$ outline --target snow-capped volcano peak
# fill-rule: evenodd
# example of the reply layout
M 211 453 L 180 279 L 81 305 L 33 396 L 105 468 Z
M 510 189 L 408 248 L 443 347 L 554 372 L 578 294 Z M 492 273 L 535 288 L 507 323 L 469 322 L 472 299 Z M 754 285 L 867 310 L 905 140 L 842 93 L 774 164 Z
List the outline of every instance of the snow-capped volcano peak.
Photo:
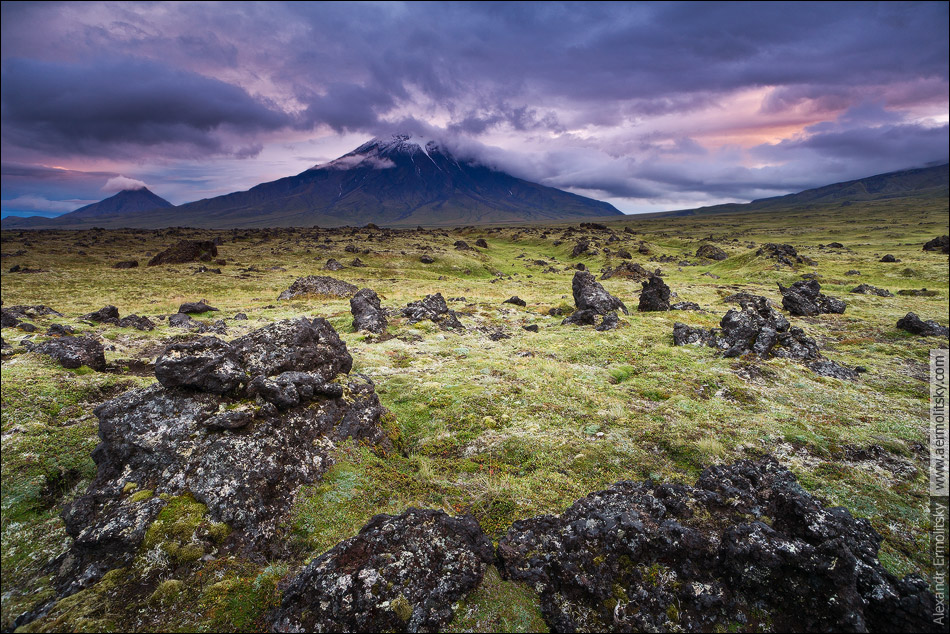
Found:
M 358 168 L 383 169 L 394 167 L 399 158 L 404 157 L 410 158 L 417 154 L 423 154 L 428 157 L 435 153 L 446 154 L 437 141 L 422 136 L 406 133 L 399 133 L 388 136 L 374 138 L 358 147 L 353 151 L 339 158 L 327 163 L 315 165 L 311 170 L 326 169 L 348 170 Z

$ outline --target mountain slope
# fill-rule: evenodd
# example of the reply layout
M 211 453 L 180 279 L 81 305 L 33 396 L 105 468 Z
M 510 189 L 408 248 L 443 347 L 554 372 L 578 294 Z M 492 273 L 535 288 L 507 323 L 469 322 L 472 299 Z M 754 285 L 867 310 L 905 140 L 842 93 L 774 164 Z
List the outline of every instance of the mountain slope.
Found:
M 132 217 L 152 210 L 172 208 L 173 204 L 143 187 L 144 188 L 123 190 L 108 198 L 54 218 L 31 217 L 19 218 L 10 217 L 3 220 L 3 228 L 40 227 L 56 227 L 95 221 L 104 226 L 111 225 L 110 219 Z
M 396 135 L 390 140 L 374 139 L 335 161 L 312 168 L 300 174 L 255 186 L 249 190 L 187 204 L 178 208 L 177 215 L 201 226 L 288 226 L 360 224 L 371 222 L 390 225 L 441 224 L 469 224 L 489 222 L 522 221 L 620 215 L 619 211 L 609 204 L 523 180 L 471 162 L 459 161 L 436 143 L 417 140 L 407 135 Z
M 257 185 L 249 190 L 198 201 L 144 215 L 127 213 L 107 218 L 96 214 L 96 224 L 114 227 L 162 227 L 183 225 L 214 228 L 279 226 L 323 226 L 362 225 L 370 222 L 388 225 L 453 225 L 495 222 L 518 222 L 618 216 L 622 214 L 610 204 L 524 180 L 470 161 L 459 160 L 438 144 L 406 135 L 395 135 L 390 139 L 375 139 L 331 162 L 313 167 L 300 174 Z M 76 212 L 42 223 L 46 227 L 91 222 L 91 215 L 76 216 Z
M 840 204 L 911 196 L 946 197 L 950 191 L 950 163 L 937 166 L 905 170 L 876 175 L 855 180 L 837 183 L 786 195 L 755 200 L 744 204 L 736 203 L 669 212 L 665 214 L 678 216 L 704 214 L 729 213 L 741 211 L 766 211 L 806 205 Z

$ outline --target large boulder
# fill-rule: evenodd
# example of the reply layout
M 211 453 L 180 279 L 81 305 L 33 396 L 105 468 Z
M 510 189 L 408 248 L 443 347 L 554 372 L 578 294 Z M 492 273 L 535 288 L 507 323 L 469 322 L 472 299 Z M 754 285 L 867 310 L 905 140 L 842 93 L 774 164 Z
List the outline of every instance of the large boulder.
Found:
M 893 294 L 887 290 L 867 284 L 860 284 L 851 290 L 850 293 L 876 295 L 882 297 L 893 297 Z
M 925 251 L 934 251 L 946 254 L 950 253 L 950 236 L 946 235 L 936 237 L 924 244 L 923 249 Z
M 638 311 L 642 312 L 665 311 L 671 310 L 670 299 L 671 295 L 671 291 L 667 284 L 658 276 L 653 276 L 642 283 L 642 288 L 639 300 Z
M 763 360 L 775 357 L 785 358 L 805 363 L 816 373 L 841 378 L 855 379 L 858 375 L 855 371 L 822 358 L 817 343 L 800 328 L 791 326 L 787 319 L 773 307 L 767 298 L 758 295 L 739 298 L 741 310 L 731 309 L 721 319 L 719 329 L 694 328 L 681 323 L 675 323 L 673 333 L 674 345 L 704 345 L 716 348 L 726 357 L 737 357 L 751 355 Z M 836 374 L 832 374 L 830 364 L 838 367 Z M 826 363 L 816 364 L 819 360 Z
M 625 314 L 629 314 L 628 309 L 621 300 L 611 294 L 596 280 L 592 274 L 586 271 L 579 271 L 574 274 L 572 281 L 573 296 L 577 310 L 591 310 L 601 315 L 620 310 Z
M 279 527 L 302 485 L 316 483 L 332 463 L 331 452 L 336 444 L 348 438 L 389 448 L 391 444 L 379 423 L 384 413 L 370 381 L 360 375 L 345 377 L 353 362 L 345 346 L 325 319 L 280 321 L 229 343 L 208 337 L 192 343 L 171 345 L 156 363 L 157 384 L 126 393 L 96 408 L 101 442 L 92 455 L 99 470 L 88 490 L 63 511 L 66 529 L 74 541 L 59 570 L 56 584 L 61 593 L 69 594 L 97 580 L 106 570 L 130 564 L 149 527 L 170 500 L 186 495 L 206 507 L 210 520 L 230 526 L 229 542 L 234 548 L 273 554 L 283 548 Z
M 712 260 L 719 261 L 729 258 L 728 254 L 720 248 L 714 245 L 708 243 L 704 243 L 696 250 L 696 257 L 711 259 Z
M 350 299 L 351 313 L 354 317 L 352 325 L 354 329 L 358 331 L 363 330 L 377 334 L 382 334 L 386 332 L 388 323 L 385 311 L 382 309 L 380 299 L 373 289 L 365 288 L 359 291 Z
M 12 306 L 0 308 L 0 327 L 6 328 L 15 326 L 25 319 L 35 319 L 50 316 L 64 317 L 61 313 L 44 305 L 15 305 Z
M 30 343 L 26 346 L 28 351 L 50 356 L 66 368 L 71 369 L 87 366 L 98 371 L 104 371 L 106 367 L 103 345 L 97 340 L 87 336 L 80 337 L 72 336 L 59 337 L 36 345 Z
M 756 251 L 756 255 L 776 260 L 780 264 L 791 267 L 793 267 L 797 264 L 808 264 L 814 262 L 805 256 L 801 256 L 793 246 L 788 244 L 766 243 Z
M 81 319 L 98 323 L 104 323 L 114 325 L 118 325 L 120 319 L 118 310 L 115 306 L 109 305 L 95 311 L 84 315 L 80 317 Z
M 933 320 L 922 321 L 914 312 L 909 312 L 897 322 L 896 327 L 911 333 L 922 336 L 937 336 L 948 337 L 950 330 L 946 327 Z
M 358 291 L 358 287 L 350 283 L 327 276 L 307 276 L 294 281 L 291 286 L 280 294 L 277 300 L 286 300 L 310 296 L 318 297 L 339 298 L 350 297 Z
M 153 266 L 169 264 L 180 264 L 199 261 L 209 262 L 217 256 L 218 252 L 214 241 L 181 240 L 167 249 L 159 253 L 148 262 L 148 266 Z
M 932 620 L 936 602 L 925 581 L 913 575 L 898 579 L 883 567 L 877 557 L 881 539 L 867 520 L 854 518 L 845 508 L 827 508 L 798 485 L 794 475 L 771 458 L 707 468 L 694 485 L 621 482 L 579 500 L 560 516 L 546 515 L 516 522 L 498 544 L 498 554 L 508 577 L 531 585 L 539 594 L 544 618 L 552 631 L 721 631 L 767 627 L 776 631 L 841 631 L 936 632 L 938 627 Z
M 422 300 L 408 303 L 401 311 L 402 316 L 408 318 L 408 324 L 414 324 L 424 320 L 429 320 L 436 324 L 442 329 L 464 329 L 463 325 L 458 319 L 456 312 L 448 308 L 444 298 L 440 293 L 425 296 Z
M 782 306 L 793 315 L 800 316 L 811 316 L 828 313 L 841 314 L 845 312 L 846 304 L 843 300 L 820 293 L 821 285 L 815 280 L 801 280 L 786 288 L 779 283 L 779 289 L 783 296 Z
M 382 632 L 435 632 L 452 621 L 454 604 L 478 586 L 488 565 L 495 561 L 491 542 L 472 516 L 451 517 L 441 511 L 412 508 L 398 516 L 377 515 L 354 537 L 339 544 L 313 561 L 290 583 L 276 612 L 273 627 L 277 632 Z
M 196 302 L 186 302 L 181 304 L 177 312 L 183 314 L 199 314 L 207 312 L 217 312 L 219 309 L 209 305 L 203 300 Z
M 616 267 L 609 267 L 604 270 L 601 276 L 601 280 L 616 277 L 638 281 L 646 280 L 655 275 L 659 275 L 659 269 L 653 272 L 648 270 L 638 263 L 630 262 L 624 262 Z M 618 256 L 621 257 L 618 251 Z

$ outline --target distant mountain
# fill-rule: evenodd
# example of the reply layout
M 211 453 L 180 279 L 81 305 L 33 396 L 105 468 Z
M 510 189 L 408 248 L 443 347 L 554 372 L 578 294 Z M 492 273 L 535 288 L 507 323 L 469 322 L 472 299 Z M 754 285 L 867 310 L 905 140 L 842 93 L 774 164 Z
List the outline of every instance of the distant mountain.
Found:
M 808 205 L 841 204 L 912 196 L 947 197 L 950 192 L 950 163 L 937 166 L 892 172 L 829 185 L 781 196 L 755 200 L 749 203 L 736 203 L 669 212 L 663 215 L 686 215 L 728 213 L 742 211 L 766 211 Z
M 610 204 L 524 180 L 471 161 L 458 159 L 440 144 L 404 134 L 385 139 L 374 139 L 334 161 L 316 166 L 297 175 L 258 185 L 249 190 L 194 202 L 149 215 L 123 214 L 107 219 L 97 216 L 96 223 L 105 226 L 144 227 L 186 226 L 217 228 L 283 226 L 326 226 L 361 225 L 371 222 L 383 225 L 454 225 L 496 222 L 516 222 L 618 216 L 622 214 Z M 72 223 L 76 218 L 75 212 L 43 225 Z
M 113 219 L 123 219 L 136 216 L 151 210 L 173 208 L 173 204 L 143 187 L 144 188 L 123 190 L 108 198 L 54 218 L 31 217 L 19 218 L 10 217 L 3 219 L 3 228 L 50 227 L 90 223 L 90 225 L 112 226 Z

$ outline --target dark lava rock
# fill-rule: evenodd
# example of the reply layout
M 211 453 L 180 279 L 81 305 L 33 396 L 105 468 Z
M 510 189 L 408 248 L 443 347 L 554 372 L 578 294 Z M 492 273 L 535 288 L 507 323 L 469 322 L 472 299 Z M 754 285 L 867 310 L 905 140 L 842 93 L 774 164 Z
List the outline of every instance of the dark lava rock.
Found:
M 937 601 L 924 580 L 911 575 L 898 580 L 881 565 L 877 555 L 882 539 L 865 518 L 855 518 L 842 507 L 827 508 L 800 487 L 793 474 L 771 458 L 706 468 L 694 486 L 624 481 L 581 499 L 559 516 L 546 515 L 515 522 L 499 543 L 498 554 L 507 577 L 533 587 L 539 594 L 543 616 L 552 631 L 713 631 L 767 627 L 776 631 L 868 631 L 937 632 L 932 616 Z
M 905 296 L 926 297 L 934 297 L 939 295 L 938 291 L 929 290 L 925 288 L 920 289 L 905 289 L 897 291 L 897 295 Z
M 486 240 L 481 238 L 477 240 L 476 239 L 475 246 L 477 247 L 486 249 L 488 248 L 488 244 Z
M 187 314 L 181 313 L 177 313 L 170 316 L 168 320 L 169 326 L 174 327 L 192 328 L 194 324 L 192 318 Z
M 522 329 L 529 332 L 533 332 L 535 333 L 539 332 L 539 326 L 536 324 L 532 324 L 523 326 L 522 325 Z
M 667 311 L 671 309 L 670 300 L 671 292 L 667 284 L 658 276 L 652 276 L 647 280 L 642 282 L 642 288 L 639 300 L 638 311 L 642 312 L 661 311 Z
M 491 542 L 470 515 L 453 518 L 441 511 L 411 508 L 399 516 L 376 515 L 353 537 L 339 544 L 310 563 L 290 584 L 275 615 L 273 630 L 280 632 L 382 632 L 436 632 L 453 619 L 453 605 L 478 586 L 488 565 L 495 563 Z
M 75 333 L 74 329 L 67 325 L 55 323 L 47 329 L 46 335 L 57 337 L 74 335 Z
M 851 293 L 862 294 L 870 294 L 882 297 L 893 297 L 893 294 L 889 291 L 867 284 L 861 284 L 850 291 Z
M 326 297 L 350 297 L 358 291 L 358 286 L 327 276 L 307 276 L 294 281 L 291 286 L 280 294 L 277 300 L 287 300 L 305 296 Z
M 188 302 L 181 304 L 178 310 L 178 313 L 185 314 L 198 314 L 213 311 L 218 311 L 218 309 L 209 305 L 203 301 L 197 302 Z
M 267 558 L 287 547 L 281 527 L 301 485 L 316 483 L 331 465 L 333 444 L 349 439 L 392 448 L 378 421 L 384 413 L 370 381 L 361 376 L 337 377 L 338 372 L 349 372 L 352 362 L 345 345 L 324 319 L 280 321 L 229 343 L 207 337 L 191 344 L 170 346 L 156 364 L 156 374 L 162 382 L 130 391 L 96 408 L 101 442 L 91 455 L 99 470 L 88 491 L 63 511 L 67 533 L 75 540 L 60 564 L 55 586 L 63 594 L 70 594 L 97 580 L 105 571 L 131 563 L 149 526 L 175 496 L 189 496 L 207 507 L 209 521 L 228 523 L 231 547 Z M 226 395 L 219 391 L 245 380 L 256 388 L 249 395 L 236 388 Z M 132 497 L 136 490 L 153 492 L 150 498 Z M 292 389 L 298 405 L 288 402 Z M 170 382 L 190 387 L 164 387 Z
M 133 314 L 125 317 L 119 320 L 117 325 L 121 327 L 132 328 L 143 331 L 150 331 L 154 329 L 155 325 L 151 320 L 146 317 Z
M 345 248 L 344 249 L 345 252 L 350 253 L 358 253 L 359 249 L 356 245 L 352 244 L 347 244 Z
M 508 299 L 503 301 L 502 303 L 511 304 L 518 305 L 516 306 L 526 307 L 526 302 L 517 296 L 513 296 Z
M 608 279 L 616 277 L 638 281 L 646 280 L 655 275 L 658 275 L 659 269 L 654 272 L 649 271 L 638 263 L 630 262 L 625 262 L 614 268 L 607 267 L 603 272 L 601 279 Z
M 844 274 L 847 276 L 859 276 L 861 275 L 860 271 L 852 269 L 847 271 Z
M 629 314 L 628 310 L 621 300 L 607 292 L 601 284 L 597 282 L 593 275 L 585 271 L 577 271 L 572 280 L 572 291 L 576 307 L 579 311 L 590 310 L 602 315 L 621 309 L 624 314 Z
M 845 367 L 827 359 L 820 359 L 807 364 L 810 369 L 817 374 L 822 376 L 826 376 L 843 380 L 855 380 L 859 374 L 857 368 L 853 369 Z
M 333 271 L 337 271 L 343 269 L 343 265 L 340 262 L 333 258 L 329 258 L 323 267 L 323 270 Z
M 458 250 L 475 250 L 464 241 L 458 240 L 454 242 L 454 247 Z
M 571 253 L 571 257 L 578 257 L 589 251 L 590 242 L 586 239 L 582 239 L 577 242 L 573 248 Z
M 127 260 L 115 263 L 112 267 L 114 269 L 129 269 L 136 268 L 140 265 L 137 260 Z
M 363 330 L 378 334 L 386 333 L 388 322 L 385 312 L 382 308 L 379 297 L 373 289 L 365 288 L 357 292 L 350 300 L 351 312 L 354 318 L 352 324 L 354 329 L 358 331 Z
M 406 307 L 401 310 L 402 317 L 408 317 L 408 324 L 414 324 L 424 320 L 431 320 L 443 329 L 465 329 L 458 319 L 456 312 L 449 309 L 441 293 L 428 295 L 421 300 L 408 303 Z
M 218 255 L 217 248 L 213 241 L 203 241 L 183 240 L 156 255 L 148 262 L 148 266 L 171 264 L 180 264 L 199 261 L 210 262 Z
M 950 253 L 950 236 L 944 235 L 945 236 L 936 237 L 924 244 L 923 249 L 925 251 L 937 251 L 946 254 Z
M 232 391 L 246 383 L 248 377 L 238 358 L 237 353 L 231 345 L 214 337 L 203 337 L 194 342 L 174 344 L 167 347 L 155 362 L 155 376 L 165 388 L 184 387 L 205 392 L 220 394 Z
M 424 264 L 431 264 L 435 262 L 434 258 L 431 258 L 433 257 L 426 255 L 424 255 L 420 257 L 420 262 Z
M 900 260 L 895 258 L 894 256 L 890 254 L 886 254 L 886 255 L 882 257 L 879 261 L 883 263 L 896 263 L 900 262 Z
M 695 302 L 684 301 L 671 304 L 670 309 L 673 310 L 702 311 L 701 307 Z
M 31 323 L 27 322 L 18 322 L 16 326 L 21 331 L 29 333 L 37 332 L 39 330 L 37 326 Z
M 621 259 L 628 260 L 632 259 L 632 254 L 628 251 L 624 249 L 621 249 L 615 252 L 616 257 Z
M 245 313 L 241 312 L 235 315 L 233 319 L 235 320 L 244 321 L 248 320 L 248 316 Z
M 720 349 L 725 357 L 752 355 L 764 360 L 773 357 L 780 357 L 802 362 L 812 362 L 822 360 L 817 343 L 799 328 L 791 327 L 787 319 L 772 307 L 771 303 L 764 297 L 751 295 L 751 299 L 740 299 L 741 310 L 730 309 L 720 322 L 720 329 L 693 328 L 681 323 L 675 323 L 673 333 L 674 345 L 704 345 Z M 814 371 L 831 376 L 828 364 L 822 364 Z M 852 373 L 849 369 L 840 366 L 842 375 Z
M 0 308 L 0 314 L 2 314 L 3 323 L 2 327 L 8 327 L 8 320 L 33 319 L 41 318 L 49 316 L 64 317 L 61 313 L 45 305 L 15 305 L 13 306 Z
M 705 258 L 720 261 L 729 258 L 728 254 L 720 248 L 708 243 L 707 244 L 703 244 L 696 250 L 696 257 Z
M 114 325 L 118 325 L 119 319 L 119 310 L 114 306 L 109 305 L 102 308 L 97 311 L 83 315 L 81 319 L 98 323 L 104 323 Z
M 776 260 L 780 263 L 787 266 L 794 267 L 796 263 L 807 263 L 807 260 L 798 254 L 797 250 L 791 245 L 785 244 L 767 243 L 757 250 L 756 255 L 765 257 Z
M 26 346 L 28 351 L 48 355 L 57 361 L 64 367 L 70 369 L 78 368 L 84 365 L 98 371 L 103 371 L 107 368 L 104 353 L 104 348 L 100 342 L 90 337 L 65 336 L 56 338 L 36 345 L 30 344 Z
M 938 322 L 931 320 L 923 321 L 914 312 L 909 312 L 897 322 L 896 327 L 916 335 L 927 336 L 937 336 L 948 337 L 948 327 L 941 326 Z
M 835 248 L 839 249 L 844 248 L 843 244 L 839 242 L 832 242 L 827 245 L 828 248 Z
M 802 316 L 811 316 L 828 313 L 840 314 L 845 312 L 846 304 L 843 300 L 825 295 L 820 292 L 821 286 L 816 280 L 804 280 L 793 283 L 788 289 L 779 284 L 779 289 L 783 296 L 782 306 L 793 315 Z
M 617 328 L 620 324 L 619 318 L 616 312 L 610 312 L 603 316 L 601 323 L 596 326 L 594 330 L 601 331 L 605 331 Z
M 350 262 L 350 266 L 358 268 L 362 267 L 366 267 L 366 264 L 359 258 L 355 258 Z
M 0 312 L 0 327 L 5 328 L 10 328 L 14 327 L 21 322 L 21 319 L 11 312 L 3 308 Z

